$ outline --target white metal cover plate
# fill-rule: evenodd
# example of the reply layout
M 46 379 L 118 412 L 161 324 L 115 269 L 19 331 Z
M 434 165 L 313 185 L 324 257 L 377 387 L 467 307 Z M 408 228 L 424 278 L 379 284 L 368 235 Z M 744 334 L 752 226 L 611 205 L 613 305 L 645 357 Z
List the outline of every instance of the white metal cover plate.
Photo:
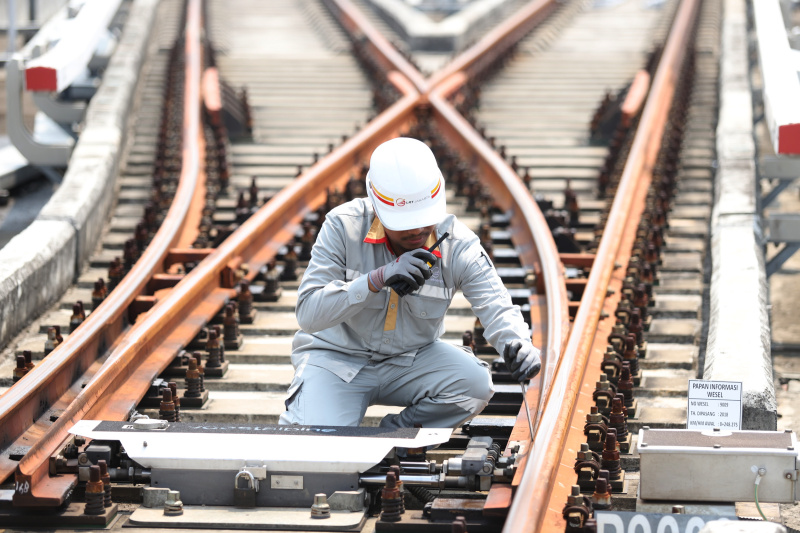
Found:
M 165 429 L 135 429 L 132 423 L 82 420 L 70 429 L 70 433 L 93 439 L 119 441 L 133 460 L 146 468 L 233 470 L 252 465 L 265 465 L 269 471 L 323 473 L 362 473 L 383 460 L 395 447 L 416 448 L 440 444 L 449 441 L 452 429 L 436 428 L 402 429 L 319 426 L 289 426 L 230 424 L 172 423 Z
M 239 509 L 228 507 L 205 506 L 201 507 L 184 506 L 184 514 L 177 516 L 165 516 L 162 508 L 151 509 L 140 507 L 132 513 L 128 521 L 129 524 L 141 527 L 174 528 L 193 528 L 283 530 L 323 531 L 327 530 L 340 531 L 356 531 L 361 529 L 365 516 L 364 512 L 331 511 L 331 516 L 323 520 L 311 518 L 309 509 L 285 508 L 267 508 Z

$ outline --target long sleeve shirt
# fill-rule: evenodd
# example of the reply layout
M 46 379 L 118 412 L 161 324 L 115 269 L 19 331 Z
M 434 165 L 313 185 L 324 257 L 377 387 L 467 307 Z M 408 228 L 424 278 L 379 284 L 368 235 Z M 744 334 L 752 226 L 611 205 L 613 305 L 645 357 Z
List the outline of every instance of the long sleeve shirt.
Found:
M 369 290 L 368 273 L 396 259 L 380 222 L 367 199 L 356 199 L 333 209 L 326 217 L 313 247 L 311 260 L 299 287 L 296 314 L 301 330 L 296 334 L 293 344 L 293 363 L 297 366 L 302 362 L 326 368 L 348 382 L 370 361 L 386 361 L 392 364 L 410 366 L 418 349 L 440 338 L 444 331 L 444 316 L 457 290 L 461 290 L 484 327 L 486 340 L 501 353 L 506 343 L 516 339 L 530 340 L 530 333 L 518 306 L 514 305 L 495 269 L 475 234 L 452 215 L 448 215 L 435 229 L 424 247 L 428 247 L 447 231 L 450 235 L 442 243 L 436 253 L 440 258 L 432 268 L 432 276 L 416 291 L 401 298 L 387 286 L 375 293 Z

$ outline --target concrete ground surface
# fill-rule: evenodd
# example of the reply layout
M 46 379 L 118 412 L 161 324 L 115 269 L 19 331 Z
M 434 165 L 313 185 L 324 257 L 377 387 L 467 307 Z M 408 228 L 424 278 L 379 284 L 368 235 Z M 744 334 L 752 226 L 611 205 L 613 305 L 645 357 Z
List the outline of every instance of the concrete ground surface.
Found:
M 780 270 L 769 278 L 771 310 L 772 344 L 776 395 L 778 406 L 778 430 L 789 429 L 800 435 L 800 253 L 797 253 L 786 262 Z M 780 195 L 767 212 L 800 212 L 800 183 L 796 182 Z M 793 505 L 787 504 L 781 506 L 781 516 L 785 526 L 800 532 L 800 502 Z M 768 258 L 776 253 L 775 245 L 769 245 L 767 251 Z

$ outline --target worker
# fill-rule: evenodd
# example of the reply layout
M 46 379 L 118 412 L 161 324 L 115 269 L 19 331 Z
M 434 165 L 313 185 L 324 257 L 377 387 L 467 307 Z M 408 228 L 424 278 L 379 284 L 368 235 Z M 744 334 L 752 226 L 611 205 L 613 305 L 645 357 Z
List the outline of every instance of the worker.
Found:
M 369 199 L 359 197 L 328 212 L 313 247 L 310 261 L 299 287 L 296 314 L 300 328 L 293 340 L 292 361 L 295 371 L 280 424 L 359 426 L 368 407 L 375 404 L 404 407 L 401 412 L 383 417 L 379 426 L 390 428 L 410 427 L 455 428 L 484 409 L 494 392 L 489 366 L 466 348 L 439 339 L 444 331 L 444 316 L 457 290 L 461 290 L 484 327 L 486 340 L 503 354 L 515 380 L 522 382 L 537 374 L 541 366 L 539 350 L 532 345 L 528 327 L 474 233 L 446 211 L 444 179 L 431 150 L 422 141 L 399 137 L 379 145 L 372 154 L 366 184 Z M 449 234 L 435 251 L 427 249 L 445 233 Z

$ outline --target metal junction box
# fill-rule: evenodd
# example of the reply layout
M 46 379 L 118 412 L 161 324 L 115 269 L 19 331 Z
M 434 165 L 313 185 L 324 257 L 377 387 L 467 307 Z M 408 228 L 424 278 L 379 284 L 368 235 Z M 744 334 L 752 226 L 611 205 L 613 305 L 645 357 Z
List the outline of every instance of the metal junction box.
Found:
M 647 500 L 665 500 L 739 502 L 754 501 L 757 478 L 759 502 L 790 503 L 797 499 L 798 451 L 796 436 L 793 432 L 747 431 L 724 431 L 717 428 L 703 431 L 642 428 L 638 436 L 638 449 L 640 456 L 640 498 Z

